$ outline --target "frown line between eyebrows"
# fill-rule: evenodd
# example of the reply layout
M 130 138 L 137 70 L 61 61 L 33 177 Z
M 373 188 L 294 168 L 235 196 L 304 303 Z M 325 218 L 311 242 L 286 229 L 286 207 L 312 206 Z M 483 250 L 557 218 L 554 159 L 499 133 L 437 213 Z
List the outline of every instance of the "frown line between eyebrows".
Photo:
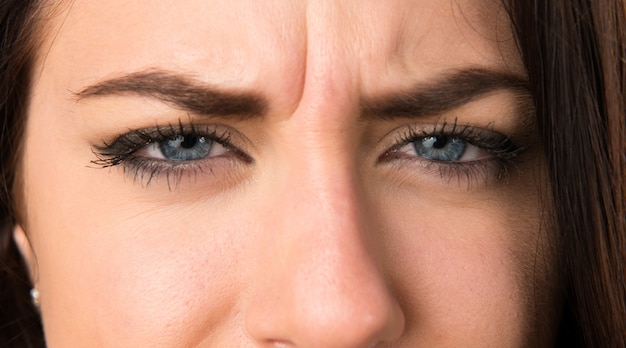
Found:
M 224 117 L 231 117 L 241 120 L 261 117 L 267 112 L 268 102 L 262 95 L 250 92 L 242 92 L 222 89 L 206 84 L 184 75 L 161 70 L 152 69 L 137 72 L 98 82 L 74 93 L 76 102 L 95 97 L 132 95 L 154 98 L 172 106 L 197 115 Z M 525 78 L 516 75 L 482 69 L 467 69 L 448 74 L 432 82 L 420 82 L 411 89 L 392 93 L 375 98 L 362 100 L 360 106 L 364 118 L 372 119 L 417 118 L 436 115 L 452 110 L 468 103 L 490 92 L 501 90 L 509 90 L 523 97 L 530 97 L 529 84 Z
M 481 69 L 469 69 L 453 72 L 433 82 L 419 83 L 409 90 L 396 92 L 368 100 L 364 100 L 360 106 L 366 118 L 386 119 L 403 118 L 415 118 L 438 115 L 464 105 L 488 93 L 500 90 L 509 90 L 523 97 L 530 97 L 529 82 L 524 78 L 516 75 Z
M 172 106 L 197 115 L 225 117 L 234 117 L 242 120 L 264 116 L 267 109 L 267 102 L 262 96 L 248 92 L 237 92 L 220 89 L 200 82 L 181 74 L 158 70 L 150 70 L 137 72 L 95 83 L 84 88 L 78 92 L 74 93 L 76 102 L 89 98 L 107 96 L 133 95 L 154 98 Z

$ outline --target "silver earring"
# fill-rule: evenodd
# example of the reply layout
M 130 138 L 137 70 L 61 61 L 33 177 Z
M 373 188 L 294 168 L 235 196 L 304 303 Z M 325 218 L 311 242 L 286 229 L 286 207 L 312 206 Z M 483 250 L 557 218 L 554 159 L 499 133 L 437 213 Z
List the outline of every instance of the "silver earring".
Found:
M 33 287 L 32 289 L 31 287 L 30 294 L 31 300 L 32 302 L 35 307 L 39 307 L 40 301 L 40 294 L 38 289 L 36 288 L 38 287 Z

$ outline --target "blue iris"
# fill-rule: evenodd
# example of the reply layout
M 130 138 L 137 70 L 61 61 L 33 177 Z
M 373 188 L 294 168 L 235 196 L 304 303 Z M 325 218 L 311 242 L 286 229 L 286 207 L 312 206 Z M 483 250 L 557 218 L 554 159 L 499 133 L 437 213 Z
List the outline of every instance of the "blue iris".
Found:
M 414 149 L 418 155 L 429 160 L 451 162 L 459 161 L 464 156 L 468 143 L 458 138 L 451 138 L 444 136 L 431 136 L 419 139 L 413 142 Z
M 202 136 L 186 135 L 178 135 L 174 137 L 163 141 L 159 143 L 159 147 L 163 155 L 167 160 L 178 161 L 187 161 L 203 159 L 210 154 L 213 143 L 214 142 Z

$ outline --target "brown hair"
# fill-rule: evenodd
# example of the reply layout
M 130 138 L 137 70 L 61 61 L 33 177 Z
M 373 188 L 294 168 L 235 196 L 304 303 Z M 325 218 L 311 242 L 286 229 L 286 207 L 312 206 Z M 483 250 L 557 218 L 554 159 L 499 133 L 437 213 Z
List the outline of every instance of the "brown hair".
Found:
M 45 347 L 40 319 L 28 296 L 30 283 L 25 265 L 12 238 L 12 227 L 15 223 L 13 188 L 21 139 L 25 122 L 33 63 L 35 58 L 37 41 L 35 19 L 39 8 L 35 1 L 7 0 L 0 2 L 0 175 L 0 347 Z
M 555 219 L 563 242 L 561 252 L 566 281 L 564 285 L 565 303 L 557 345 L 571 347 L 626 347 L 626 184 L 626 92 L 626 6 L 623 0 L 510 0 L 506 2 L 517 34 L 519 47 L 525 63 L 537 111 L 537 119 L 548 164 Z M 15 222 L 13 189 L 37 43 L 36 19 L 38 0 L 5 0 L 0 3 L 0 223 L 0 347 L 34 347 L 45 346 L 39 317 L 28 296 L 30 285 L 26 269 L 12 239 L 12 228 Z
M 625 182 L 626 168 L 626 15 L 625 1 L 620 0 L 568 0 L 564 1 L 525 0 L 512 2 L 509 7 L 535 101 L 538 122 L 548 167 L 557 225 L 563 245 L 561 253 L 566 275 L 566 300 L 559 341 L 564 347 L 626 347 L 626 212 L 625 208 L 626 188 Z

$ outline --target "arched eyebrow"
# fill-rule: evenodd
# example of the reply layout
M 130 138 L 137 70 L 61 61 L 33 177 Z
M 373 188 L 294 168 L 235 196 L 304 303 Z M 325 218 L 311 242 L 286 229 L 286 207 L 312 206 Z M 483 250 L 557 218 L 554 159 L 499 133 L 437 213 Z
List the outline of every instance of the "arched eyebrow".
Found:
M 447 74 L 433 82 L 419 83 L 405 91 L 395 92 L 368 100 L 362 100 L 361 107 L 364 117 L 371 119 L 415 118 L 438 115 L 448 111 L 453 110 L 491 92 L 502 90 L 509 90 L 526 100 L 530 100 L 530 92 L 529 83 L 526 78 L 506 73 L 482 69 L 466 69 Z
M 236 117 L 242 119 L 254 118 L 264 115 L 267 109 L 267 101 L 260 95 L 249 92 L 242 92 L 225 90 L 202 83 L 185 75 L 159 70 L 147 70 L 133 73 L 98 82 L 88 86 L 73 94 L 77 102 L 87 98 L 121 95 L 130 95 L 154 98 L 172 106 L 197 115 L 228 117 Z

